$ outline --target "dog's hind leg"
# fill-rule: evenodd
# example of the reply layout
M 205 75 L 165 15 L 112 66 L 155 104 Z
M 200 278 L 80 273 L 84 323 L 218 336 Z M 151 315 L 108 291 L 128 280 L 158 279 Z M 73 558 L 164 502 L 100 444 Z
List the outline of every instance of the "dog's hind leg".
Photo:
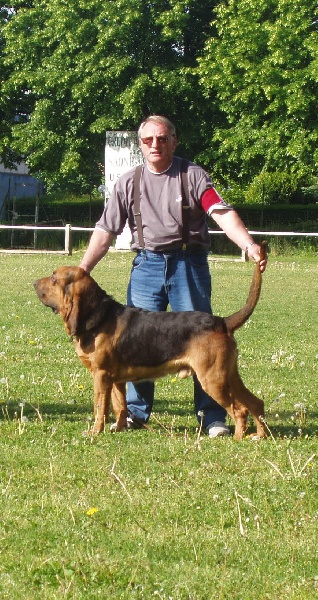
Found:
M 246 433 L 247 425 L 247 421 L 249 413 L 248 409 L 240 402 L 235 398 L 232 397 L 232 409 L 233 419 L 235 424 L 235 428 L 233 436 L 235 440 L 239 441 L 243 439 Z
M 234 439 L 239 441 L 242 440 L 246 432 L 247 426 L 247 421 L 249 412 L 247 408 L 243 404 L 232 398 L 231 410 L 227 409 L 228 413 L 233 419 L 235 426 Z
M 198 377 L 198 370 L 196 374 L 203 390 L 221 406 L 226 410 L 228 414 L 233 420 L 235 424 L 235 438 L 240 440 L 244 436 L 248 412 L 246 408 L 242 406 L 238 407 L 235 407 L 228 383 L 224 374 L 218 378 L 220 372 L 213 369 L 206 371 Z
M 260 438 L 266 437 L 266 434 L 264 426 L 264 402 L 253 394 L 244 384 L 237 370 L 235 369 L 231 377 L 231 393 L 233 400 L 234 412 L 242 409 L 238 407 L 243 406 L 244 410 L 250 412 L 252 415 L 256 424 L 256 435 Z M 241 439 L 241 431 L 235 429 L 234 437 L 237 439 Z M 250 435 L 253 437 L 254 433 Z
M 201 385 L 205 392 L 226 410 L 229 416 L 233 419 L 235 426 L 234 439 L 240 440 L 244 437 L 246 429 L 249 410 L 245 403 L 243 403 L 238 393 L 233 393 L 233 388 L 231 384 L 229 374 L 225 368 L 225 370 L 212 368 L 209 371 L 201 372 L 201 377 L 198 377 Z
M 116 428 L 112 427 L 112 431 L 121 431 L 127 427 L 127 418 L 128 414 L 126 400 L 126 394 L 125 383 L 114 383 L 112 388 L 111 397 L 112 405 L 115 418 L 116 422 Z

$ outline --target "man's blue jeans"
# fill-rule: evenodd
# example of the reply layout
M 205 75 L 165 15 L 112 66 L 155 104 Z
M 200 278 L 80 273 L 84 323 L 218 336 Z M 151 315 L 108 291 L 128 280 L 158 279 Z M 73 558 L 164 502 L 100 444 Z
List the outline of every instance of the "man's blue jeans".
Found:
M 206 253 L 177 250 L 170 253 L 144 251 L 138 252 L 133 261 L 130 280 L 127 293 L 127 305 L 153 311 L 165 311 L 170 303 L 172 311 L 183 311 L 196 310 L 211 313 L 211 277 Z M 127 403 L 129 412 L 143 422 L 147 422 L 152 410 L 154 399 L 154 382 L 146 381 L 135 384 L 128 383 L 127 390 Z M 197 418 L 200 424 L 203 419 L 197 414 L 202 411 L 204 415 L 203 420 L 203 426 L 206 427 L 214 421 L 225 421 L 226 411 L 203 391 L 195 376 L 194 378 L 194 401 Z

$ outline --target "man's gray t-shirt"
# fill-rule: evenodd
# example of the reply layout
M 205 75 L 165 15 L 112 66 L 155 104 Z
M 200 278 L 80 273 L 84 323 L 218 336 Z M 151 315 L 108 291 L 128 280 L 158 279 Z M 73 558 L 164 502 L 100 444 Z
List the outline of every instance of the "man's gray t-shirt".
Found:
M 165 172 L 158 174 L 150 171 L 145 164 L 142 173 L 140 183 L 140 208 L 145 249 L 152 251 L 168 251 L 182 246 L 182 196 L 181 173 L 181 158 L 174 156 L 172 164 Z M 121 175 L 115 184 L 100 220 L 96 224 L 95 226 L 115 235 L 121 234 L 127 220 L 132 234 L 132 242 L 131 247 L 134 251 L 139 249 L 138 236 L 133 207 L 134 203 L 134 179 L 135 167 Z M 209 250 L 210 244 L 206 215 L 201 205 L 202 194 L 209 188 L 213 188 L 213 184 L 207 173 L 200 167 L 188 161 L 188 180 L 190 215 L 189 222 L 189 246 L 202 247 L 202 250 Z M 215 205 L 214 209 L 220 209 L 231 208 L 220 197 L 220 203 Z

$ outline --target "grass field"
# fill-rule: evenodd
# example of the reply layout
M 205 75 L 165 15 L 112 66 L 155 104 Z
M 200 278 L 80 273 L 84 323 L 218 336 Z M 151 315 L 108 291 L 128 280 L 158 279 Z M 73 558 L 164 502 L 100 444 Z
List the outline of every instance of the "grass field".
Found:
M 0 255 L 1 273 L 0 304 L 0 476 L 1 510 L 0 533 L 0 598 L 14 600 L 107 599 L 212 600 L 257 600 L 313 599 L 318 597 L 318 454 L 317 450 L 318 290 L 318 257 L 271 257 L 265 274 L 261 299 L 250 321 L 236 334 L 240 351 L 240 370 L 245 384 L 265 400 L 269 438 L 261 442 L 199 438 L 192 403 L 192 382 L 169 377 L 157 383 L 155 410 L 149 424 L 151 430 L 117 434 L 105 433 L 93 438 L 86 435 L 92 420 L 92 383 L 90 374 L 81 365 L 59 319 L 41 304 L 33 291 L 32 280 L 48 274 L 59 264 L 79 264 L 81 252 L 72 257 L 41 255 Z M 231 261 L 211 261 L 213 280 L 213 304 L 215 314 L 229 314 L 240 307 L 247 295 L 254 265 Z M 132 255 L 112 252 L 93 272 L 98 283 L 123 303 Z

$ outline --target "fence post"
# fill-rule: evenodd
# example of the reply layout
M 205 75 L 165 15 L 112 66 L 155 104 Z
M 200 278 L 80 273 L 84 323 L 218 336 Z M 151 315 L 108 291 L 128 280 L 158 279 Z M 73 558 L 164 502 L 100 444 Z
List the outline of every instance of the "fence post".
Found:
M 66 224 L 65 227 L 65 253 L 69 255 L 70 257 L 72 254 L 72 235 L 71 226 L 70 224 Z

